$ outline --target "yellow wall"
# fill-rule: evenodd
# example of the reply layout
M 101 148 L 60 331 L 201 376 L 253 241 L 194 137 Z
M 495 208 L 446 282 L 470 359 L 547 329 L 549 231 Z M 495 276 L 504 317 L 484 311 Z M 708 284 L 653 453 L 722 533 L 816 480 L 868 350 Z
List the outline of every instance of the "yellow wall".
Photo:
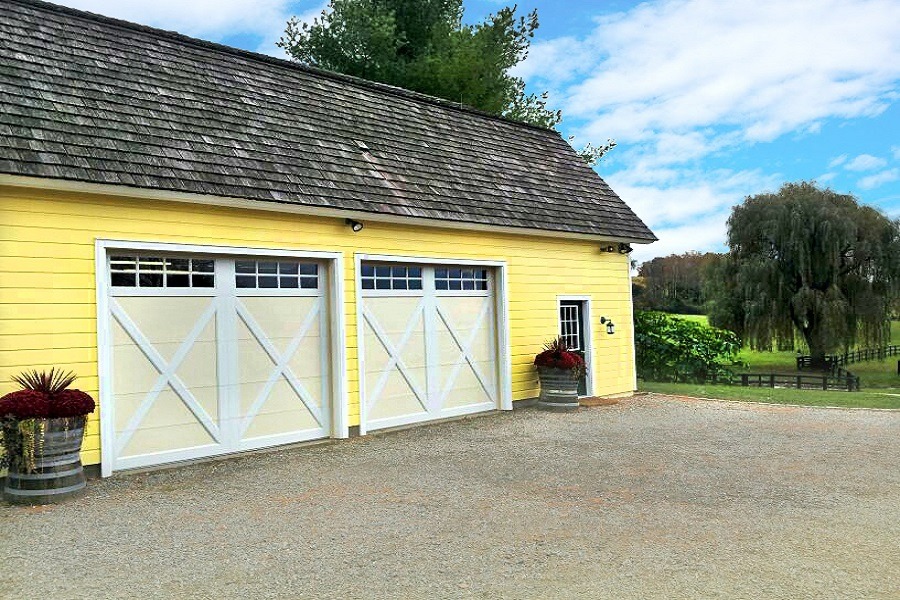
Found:
M 95 396 L 98 390 L 94 251 L 96 238 L 123 240 L 337 251 L 344 251 L 350 426 L 359 424 L 353 256 L 355 252 L 508 261 L 513 400 L 534 397 L 538 392 L 536 374 L 530 362 L 543 343 L 556 335 L 558 326 L 557 294 L 591 295 L 594 360 L 594 393 L 604 395 L 633 390 L 633 352 L 627 255 L 601 252 L 597 242 L 553 238 L 418 227 L 367 222 L 363 231 L 354 235 L 341 219 L 176 203 L 38 191 L 0 186 L 0 394 L 16 389 L 10 378 L 24 369 L 58 367 L 75 370 L 79 377 L 76 385 Z M 99 464 L 99 417 L 96 412 L 89 422 L 84 447 L 84 464 Z M 611 317 L 616 325 L 616 335 L 609 336 L 599 322 L 601 316 Z

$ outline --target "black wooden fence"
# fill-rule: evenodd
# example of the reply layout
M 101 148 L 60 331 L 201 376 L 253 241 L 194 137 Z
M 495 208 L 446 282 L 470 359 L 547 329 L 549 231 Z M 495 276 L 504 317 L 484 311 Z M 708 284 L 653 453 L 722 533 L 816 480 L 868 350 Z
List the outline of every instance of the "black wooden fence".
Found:
M 900 356 L 900 346 L 896 345 L 890 345 L 878 348 L 866 348 L 835 355 L 829 355 L 825 357 L 826 365 L 829 369 L 834 370 L 845 365 L 872 360 L 882 360 L 888 357 L 896 356 Z M 812 367 L 812 356 L 802 355 L 797 357 L 797 369 L 800 370 Z
M 837 376 L 826 373 L 819 375 L 801 375 L 769 373 L 740 373 L 740 385 L 747 387 L 776 387 L 814 390 L 812 389 L 827 390 L 860 391 L 860 378 L 844 370 L 843 376 Z

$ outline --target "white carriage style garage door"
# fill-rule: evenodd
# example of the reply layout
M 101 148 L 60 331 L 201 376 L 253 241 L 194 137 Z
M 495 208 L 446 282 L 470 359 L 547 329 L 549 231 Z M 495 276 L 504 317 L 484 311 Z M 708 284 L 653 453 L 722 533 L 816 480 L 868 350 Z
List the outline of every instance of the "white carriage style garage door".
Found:
M 132 468 L 330 436 L 332 396 L 326 277 L 326 264 L 302 258 L 229 257 L 113 250 L 108 253 L 108 398 L 112 399 L 103 409 L 106 431 L 104 460 L 112 459 L 111 469 Z
M 365 260 L 360 263 L 359 287 L 361 296 L 360 327 L 362 350 L 362 417 L 364 429 L 369 430 L 489 410 L 498 408 L 497 312 L 493 269 L 487 267 L 370 262 Z

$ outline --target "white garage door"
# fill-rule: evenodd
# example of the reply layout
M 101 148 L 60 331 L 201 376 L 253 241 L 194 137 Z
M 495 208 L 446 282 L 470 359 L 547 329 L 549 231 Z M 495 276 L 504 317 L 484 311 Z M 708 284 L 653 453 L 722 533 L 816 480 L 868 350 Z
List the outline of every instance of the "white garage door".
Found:
M 370 430 L 494 409 L 498 408 L 498 374 L 495 295 L 492 270 L 484 267 L 398 264 L 362 262 L 360 267 L 362 355 L 364 377 L 362 382 L 363 418 L 366 430 Z
M 103 408 L 103 418 L 112 420 L 105 430 L 112 433 L 112 469 L 139 467 L 324 437 L 330 434 L 331 396 L 325 265 L 304 259 L 141 254 L 117 251 L 109 256 L 109 404 Z

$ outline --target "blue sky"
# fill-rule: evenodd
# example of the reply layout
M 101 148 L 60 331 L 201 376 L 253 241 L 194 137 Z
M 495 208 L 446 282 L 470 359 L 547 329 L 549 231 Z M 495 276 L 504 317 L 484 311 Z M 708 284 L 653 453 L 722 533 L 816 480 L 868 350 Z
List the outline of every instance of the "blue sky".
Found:
M 645 2 L 618 0 L 518 0 L 521 13 L 537 8 L 541 24 L 528 59 L 515 70 L 535 92 L 549 91 L 552 105 L 563 110 L 562 134 L 575 136 L 576 147 L 590 141 L 596 144 L 613 137 L 619 144 L 598 167 L 598 171 L 661 238 L 656 244 L 636 248 L 633 257 L 640 261 L 674 252 L 724 250 L 725 224 L 731 207 L 748 195 L 775 190 L 785 181 L 813 180 L 881 208 L 892 217 L 900 217 L 900 0 L 653 0 Z M 289 15 L 311 20 L 327 3 L 320 0 L 64 0 L 64 4 L 273 55 L 281 54 L 275 44 Z M 465 0 L 467 21 L 477 21 L 511 1 Z

